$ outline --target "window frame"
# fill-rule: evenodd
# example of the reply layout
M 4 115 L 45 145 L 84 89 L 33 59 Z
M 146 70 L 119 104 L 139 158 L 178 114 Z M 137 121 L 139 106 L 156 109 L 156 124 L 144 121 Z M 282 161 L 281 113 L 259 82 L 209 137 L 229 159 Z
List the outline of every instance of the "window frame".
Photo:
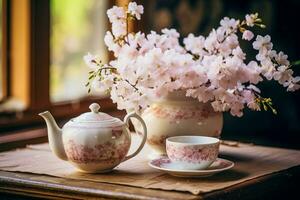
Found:
M 8 81 L 9 73 L 8 63 L 9 51 L 8 41 L 9 39 L 9 32 L 8 34 L 9 29 L 9 25 L 8 21 L 9 15 L 9 1 L 5 0 L 2 0 L 2 24 L 1 28 L 2 30 L 2 39 L 1 37 L 2 43 L 2 62 L 1 60 L 2 69 L 1 67 L 2 72 L 1 83 L 2 91 L 2 95 L 0 98 L 0 103 L 6 99 L 9 94 L 8 95 L 9 88 L 8 90 L 8 85 L 9 79 Z
M 66 119 L 77 115 L 80 113 L 88 111 L 88 106 L 93 102 L 100 102 L 102 112 L 112 112 L 118 115 L 125 113 L 121 111 L 117 112 L 115 103 L 114 105 L 109 97 L 104 98 L 94 97 L 86 97 L 72 101 L 52 103 L 50 100 L 50 19 L 50 0 L 22 0 L 22 2 L 15 0 L 10 0 L 8 12 L 9 24 L 7 21 L 6 25 L 12 24 L 7 30 L 11 33 L 7 35 L 6 39 L 11 47 L 9 53 L 6 57 L 11 61 L 6 69 L 12 73 L 7 73 L 6 80 L 9 79 L 7 83 L 7 97 L 15 97 L 25 102 L 26 109 L 20 112 L 0 113 L 0 133 L 3 132 L 18 129 L 24 127 L 40 124 L 43 122 L 37 114 L 43 111 L 48 110 L 52 113 L 54 117 L 60 120 Z M 124 5 L 129 0 L 112 1 L 108 0 L 109 7 L 115 4 Z M 27 37 L 23 47 L 19 47 L 16 43 L 24 40 L 24 37 Z M 18 16 L 14 13 L 24 13 L 23 17 Z M 21 66 L 16 59 L 22 59 Z M 18 23 L 25 24 L 24 27 L 18 26 Z M 23 74 L 19 72 L 20 70 L 24 72 L 28 72 L 28 74 Z M 112 55 L 108 52 L 108 58 L 111 59 Z M 7 0 L 2 0 L 7 3 Z

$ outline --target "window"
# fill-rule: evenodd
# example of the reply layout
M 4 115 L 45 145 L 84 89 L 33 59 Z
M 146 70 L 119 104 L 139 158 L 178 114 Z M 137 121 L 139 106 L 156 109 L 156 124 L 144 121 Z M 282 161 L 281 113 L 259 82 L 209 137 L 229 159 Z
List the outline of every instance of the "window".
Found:
M 4 98 L 6 95 L 6 82 L 6 70 L 5 55 L 6 47 L 5 35 L 6 27 L 5 29 L 6 24 L 5 22 L 6 18 L 5 16 L 6 14 L 5 5 L 2 4 L 4 4 L 4 0 L 0 0 L 0 100 Z
M 8 68 L 7 64 L 8 56 L 8 41 L 7 43 L 8 37 L 8 31 L 9 27 L 7 22 L 8 16 L 8 3 L 10 3 L 6 0 L 0 0 L 0 102 L 2 101 L 7 97 L 8 93 L 8 82 L 7 84 L 8 78 Z
M 107 96 L 99 95 L 87 95 L 87 88 L 84 88 L 88 78 L 88 69 L 83 60 L 83 56 L 89 52 L 100 55 L 104 61 L 108 61 L 108 52 L 103 43 L 103 38 L 108 25 L 106 14 L 106 9 L 116 3 L 115 1 L 103 0 L 42 0 L 44 1 L 36 0 L 0 0 L 8 4 L 7 9 L 8 17 L 3 20 L 8 26 L 7 31 L 9 34 L 4 35 L 2 42 L 7 42 L 9 56 L 3 54 L 3 61 L 6 61 L 6 57 L 10 57 L 7 68 L 1 65 L 1 78 L 0 87 L 4 89 L 2 93 L 6 98 L 0 101 L 0 132 L 39 123 L 43 122 L 36 114 L 49 109 L 56 119 L 66 119 L 84 112 L 88 111 L 88 106 L 93 102 L 97 102 L 101 104 L 101 109 L 104 113 L 113 111 L 117 108 Z M 16 101 L 22 108 L 15 105 Z M 8 18 L 10 23 L 5 22 Z M 8 84 L 1 84 L 6 81 Z
M 0 99 L 4 98 L 3 97 L 3 78 L 4 74 L 3 73 L 2 58 L 3 57 L 2 54 L 3 50 L 2 45 L 2 35 L 3 37 L 2 30 L 2 18 L 3 20 L 2 13 L 3 15 L 2 8 L 2 0 L 0 0 Z
M 51 56 L 50 59 L 50 100 L 53 102 L 57 102 L 75 100 L 87 96 L 87 88 L 84 86 L 88 79 L 88 68 L 83 61 L 83 56 L 88 52 L 99 55 L 103 61 L 107 61 L 107 51 L 103 41 L 104 35 L 107 29 L 107 20 L 106 13 L 108 1 L 90 0 L 51 0 L 50 23 L 51 30 L 50 51 Z

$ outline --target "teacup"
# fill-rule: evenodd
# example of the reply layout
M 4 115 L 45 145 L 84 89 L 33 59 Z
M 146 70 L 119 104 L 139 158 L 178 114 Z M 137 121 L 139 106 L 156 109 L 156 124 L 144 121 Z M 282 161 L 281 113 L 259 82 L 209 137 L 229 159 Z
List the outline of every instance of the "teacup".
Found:
M 166 148 L 167 154 L 169 158 L 177 167 L 178 165 L 178 169 L 197 170 L 206 169 L 218 158 L 220 140 L 216 138 L 211 137 L 199 136 L 176 136 L 172 137 L 166 139 Z

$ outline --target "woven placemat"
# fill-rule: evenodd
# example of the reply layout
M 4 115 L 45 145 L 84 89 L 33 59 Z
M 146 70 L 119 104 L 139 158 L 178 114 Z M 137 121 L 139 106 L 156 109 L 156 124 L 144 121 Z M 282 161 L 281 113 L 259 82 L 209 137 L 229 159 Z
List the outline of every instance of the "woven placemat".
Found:
M 64 178 L 119 184 L 145 188 L 182 191 L 189 192 L 193 194 L 205 193 L 226 188 L 246 181 L 258 177 L 266 175 L 286 169 L 295 166 L 300 165 L 300 151 L 243 144 L 231 146 L 225 145 L 221 145 L 220 150 L 220 156 L 235 162 L 234 168 L 211 177 L 201 178 L 183 178 L 173 177 L 167 174 L 151 168 L 147 165 L 148 160 L 147 157 L 150 151 L 149 147 L 145 146 L 141 153 L 136 157 L 121 164 L 111 172 L 107 174 L 88 174 L 77 172 L 75 168 L 70 164 L 55 157 L 51 152 L 47 143 L 32 146 L 25 148 L 7 152 L 0 153 L 0 170 L 15 172 L 23 172 L 49 175 Z M 140 140 L 137 136 L 133 136 L 133 150 Z

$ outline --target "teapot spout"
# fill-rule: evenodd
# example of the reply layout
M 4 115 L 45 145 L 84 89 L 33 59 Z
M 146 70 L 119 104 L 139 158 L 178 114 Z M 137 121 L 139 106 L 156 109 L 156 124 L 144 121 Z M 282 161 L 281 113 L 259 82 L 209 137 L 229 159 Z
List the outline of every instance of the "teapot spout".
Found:
M 47 127 L 48 136 L 49 144 L 50 148 L 54 154 L 58 157 L 63 160 L 68 160 L 68 159 L 65 152 L 63 143 L 62 138 L 62 131 L 58 126 L 56 122 L 53 117 L 49 111 L 44 111 L 46 112 L 39 113 L 39 117 L 40 116 L 45 120 Z

